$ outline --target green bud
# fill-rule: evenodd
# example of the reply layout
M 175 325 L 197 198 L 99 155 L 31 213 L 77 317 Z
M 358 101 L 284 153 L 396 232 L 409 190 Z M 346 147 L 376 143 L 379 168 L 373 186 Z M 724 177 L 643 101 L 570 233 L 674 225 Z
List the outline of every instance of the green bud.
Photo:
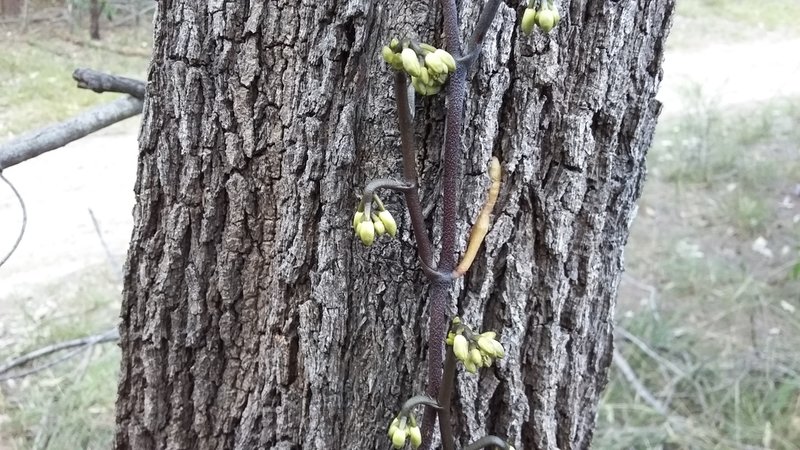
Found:
M 420 78 L 421 82 L 427 86 L 430 86 L 430 75 L 428 70 L 425 66 L 420 69 L 419 75 L 418 77 Z
M 471 360 L 468 360 L 464 361 L 464 366 L 467 371 L 473 374 L 477 372 L 477 367 Z
M 465 362 L 469 360 L 469 345 L 467 339 L 461 334 L 459 334 L 454 337 L 453 344 L 453 351 L 456 357 L 460 360 Z
M 405 48 L 401 54 L 402 61 L 404 69 L 407 73 L 413 77 L 419 77 L 422 68 L 420 64 L 416 53 L 413 49 L 409 48 Z
M 411 444 L 415 448 L 419 448 L 422 442 L 421 429 L 417 426 L 410 427 L 408 432 Z
M 442 49 L 437 49 L 435 52 L 446 66 L 450 72 L 455 72 L 456 68 L 456 62 L 452 55 L 448 52 Z
M 452 346 L 454 343 L 454 339 L 455 335 L 453 332 L 449 332 L 446 339 L 446 344 Z
M 394 434 L 398 431 L 400 422 L 398 418 L 395 418 L 391 423 L 391 424 L 388 431 L 388 435 L 389 439 L 393 439 Z
M 397 38 L 393 38 L 390 42 L 389 46 L 391 50 L 395 53 L 399 52 L 401 50 L 401 46 L 399 41 Z
M 479 337 L 485 337 L 491 339 L 495 339 L 496 337 L 496 332 L 494 331 L 487 331 L 480 334 Z
M 438 56 L 436 52 L 428 53 L 425 57 L 425 64 L 428 69 L 433 72 L 437 74 L 442 73 L 447 73 L 449 69 L 442 59 Z
M 407 435 L 405 429 L 399 429 L 393 434 L 392 439 L 392 444 L 394 448 L 399 449 L 405 446 L 406 439 Z
M 381 236 L 387 232 L 383 223 L 377 216 L 373 214 L 372 216 L 372 220 L 375 231 L 378 236 Z
M 483 364 L 483 356 L 481 352 L 478 348 L 472 348 L 469 353 L 470 359 L 476 366 L 481 367 Z
M 424 43 L 420 43 L 419 46 L 420 48 L 429 53 L 435 52 L 437 50 L 436 47 L 433 46 L 429 44 Z
M 392 64 L 395 54 L 391 49 L 389 46 L 384 46 L 382 49 L 382 55 L 384 59 L 387 63 Z
M 504 348 L 501 343 L 496 340 L 492 340 L 492 345 L 494 348 L 493 356 L 496 358 L 503 358 L 505 355 Z
M 522 30 L 525 35 L 530 35 L 536 23 L 536 13 L 535 9 L 531 8 L 526 8 L 522 19 L 521 26 Z
M 515 450 L 515 447 L 510 444 L 508 444 L 507 447 L 508 450 Z
M 387 234 L 392 237 L 395 237 L 397 233 L 397 225 L 391 214 L 387 210 L 383 210 L 378 213 L 378 217 L 383 224 L 385 228 Z
M 357 230 L 358 225 L 363 221 L 364 213 L 361 211 L 357 211 L 354 216 L 353 221 L 353 228 Z
M 375 237 L 375 230 L 373 222 L 368 220 L 361 222 L 357 227 L 356 232 L 362 242 L 365 246 L 370 246 L 374 243 Z
M 485 354 L 482 354 L 482 364 L 480 364 L 484 367 L 491 367 L 493 363 L 493 358 Z
M 478 346 L 482 352 L 486 353 L 490 355 L 494 355 L 494 348 L 492 344 L 493 339 L 483 335 L 479 335 L 477 342 Z
M 554 27 L 555 23 L 555 17 L 552 11 L 546 9 L 542 9 L 536 16 L 536 21 L 540 28 L 546 33 L 548 33 Z

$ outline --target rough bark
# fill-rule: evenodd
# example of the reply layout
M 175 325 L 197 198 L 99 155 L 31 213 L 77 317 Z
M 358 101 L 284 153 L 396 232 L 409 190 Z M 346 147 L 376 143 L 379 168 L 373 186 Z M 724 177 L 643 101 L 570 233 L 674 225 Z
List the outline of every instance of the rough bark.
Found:
M 154 53 L 144 111 L 132 241 L 127 261 L 121 330 L 122 362 L 117 413 L 116 448 L 386 448 L 385 428 L 404 399 L 423 391 L 428 289 L 416 261 L 409 220 L 397 194 L 383 197 L 401 227 L 400 239 L 364 248 L 353 238 L 350 226 L 357 194 L 369 179 L 400 176 L 401 168 L 391 75 L 379 56 L 381 46 L 395 36 L 411 36 L 439 45 L 440 9 L 435 2 L 386 1 L 244 2 L 161 0 L 156 22 Z M 489 184 L 484 168 L 492 154 L 504 162 L 504 182 L 493 226 L 471 272 L 456 287 L 452 309 L 478 328 L 499 330 L 508 357 L 479 377 L 458 377 L 453 419 L 462 444 L 488 433 L 508 437 L 519 449 L 585 449 L 591 440 L 598 397 L 606 382 L 612 351 L 613 305 L 623 265 L 623 249 L 645 174 L 645 156 L 661 105 L 653 99 L 661 77 L 661 59 L 674 1 L 562 1 L 562 24 L 549 36 L 519 37 L 516 19 L 522 12 L 502 4 L 472 79 L 466 105 L 460 209 L 462 243 Z M 438 236 L 443 107 L 441 97 L 418 100 L 415 123 L 422 198 L 434 237 Z M 480 2 L 461 2 L 461 21 L 467 38 L 482 6 Z

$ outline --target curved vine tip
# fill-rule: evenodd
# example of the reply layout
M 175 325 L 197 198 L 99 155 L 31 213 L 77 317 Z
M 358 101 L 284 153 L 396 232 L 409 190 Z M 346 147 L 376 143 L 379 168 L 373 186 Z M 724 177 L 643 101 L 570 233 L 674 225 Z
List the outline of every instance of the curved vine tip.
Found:
M 490 223 L 490 215 L 495 205 L 499 192 L 502 173 L 500 162 L 496 157 L 492 157 L 487 171 L 490 177 L 491 183 L 487 195 L 487 199 L 472 228 L 467 248 L 460 262 L 452 274 L 454 278 L 464 275 L 470 268 L 488 232 Z

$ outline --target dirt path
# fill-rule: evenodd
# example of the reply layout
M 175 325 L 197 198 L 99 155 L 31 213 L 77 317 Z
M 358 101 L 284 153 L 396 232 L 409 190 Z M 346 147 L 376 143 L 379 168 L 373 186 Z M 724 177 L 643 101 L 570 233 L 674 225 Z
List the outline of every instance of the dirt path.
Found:
M 725 45 L 717 44 L 694 50 L 669 52 L 665 55 L 664 68 L 665 77 L 658 97 L 664 104 L 664 115 L 677 115 L 689 108 L 697 107 L 699 101 L 716 106 L 730 106 L 763 101 L 775 98 L 800 96 L 800 38 L 777 41 L 756 41 Z
M 106 264 L 107 259 L 93 226 L 88 210 L 92 209 L 117 263 L 122 263 L 130 234 L 136 164 L 135 119 L 108 130 L 7 170 L 5 174 L 14 182 L 25 198 L 29 210 L 28 230 L 21 245 L 10 261 L 0 269 L 0 310 L 6 309 L 9 299 L 28 295 L 38 287 L 67 278 L 76 271 L 91 265 Z M 739 104 L 784 96 L 800 95 L 800 38 L 776 42 L 757 42 L 728 45 L 714 45 L 703 49 L 668 53 L 665 59 L 665 77 L 659 97 L 665 104 L 665 115 L 678 114 L 697 100 L 690 94 L 698 90 L 704 97 L 721 105 Z M 0 188 L 0 254 L 4 254 L 12 243 L 20 223 L 19 207 L 6 186 Z
M 137 148 L 135 129 L 137 119 L 132 119 L 92 136 L 5 170 L 4 175 L 15 184 L 25 201 L 28 212 L 27 231 L 18 249 L 11 258 L 0 270 L 0 310 L 4 310 L 11 298 L 26 297 L 40 287 L 69 277 L 72 273 L 91 265 L 106 264 L 108 259 L 93 225 L 89 209 L 93 212 L 115 261 L 122 264 L 130 235 Z M 0 254 L 5 255 L 18 233 L 21 222 L 20 207 L 6 185 L 0 186 Z

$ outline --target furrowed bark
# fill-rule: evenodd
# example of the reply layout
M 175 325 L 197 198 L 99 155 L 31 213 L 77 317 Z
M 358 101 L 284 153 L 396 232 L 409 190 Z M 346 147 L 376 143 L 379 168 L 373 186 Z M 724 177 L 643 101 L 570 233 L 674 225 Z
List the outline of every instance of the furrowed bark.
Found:
M 142 130 L 134 230 L 126 268 L 121 330 L 122 362 L 117 409 L 116 448 L 386 448 L 386 428 L 405 400 L 425 390 L 429 298 L 436 295 L 419 269 L 409 222 L 399 193 L 381 196 L 401 228 L 399 240 L 380 240 L 367 249 L 354 240 L 351 225 L 357 194 L 369 179 L 394 178 L 403 171 L 391 72 L 380 59 L 380 48 L 393 37 L 413 36 L 442 48 L 438 6 L 389 0 L 378 7 L 374 2 L 201 2 L 197 0 L 162 0 L 159 6 Z M 461 252 L 490 182 L 484 168 L 493 154 L 503 163 L 504 178 L 493 224 L 470 272 L 456 283 L 447 310 L 458 311 L 474 329 L 497 329 L 508 356 L 478 377 L 457 377 L 452 420 L 460 447 L 489 434 L 508 440 L 518 448 L 564 449 L 589 447 L 598 398 L 611 360 L 613 303 L 622 268 L 622 252 L 644 176 L 644 159 L 660 107 L 654 98 L 661 76 L 660 63 L 674 2 L 561 2 L 562 22 L 550 35 L 517 36 L 516 12 L 503 3 L 485 37 L 483 52 L 465 81 L 469 88 L 464 104 L 456 231 L 451 254 Z M 414 124 L 422 206 L 435 244 L 443 248 L 440 178 L 445 114 L 441 99 L 418 99 Z M 461 40 L 469 37 L 483 5 L 460 3 Z

